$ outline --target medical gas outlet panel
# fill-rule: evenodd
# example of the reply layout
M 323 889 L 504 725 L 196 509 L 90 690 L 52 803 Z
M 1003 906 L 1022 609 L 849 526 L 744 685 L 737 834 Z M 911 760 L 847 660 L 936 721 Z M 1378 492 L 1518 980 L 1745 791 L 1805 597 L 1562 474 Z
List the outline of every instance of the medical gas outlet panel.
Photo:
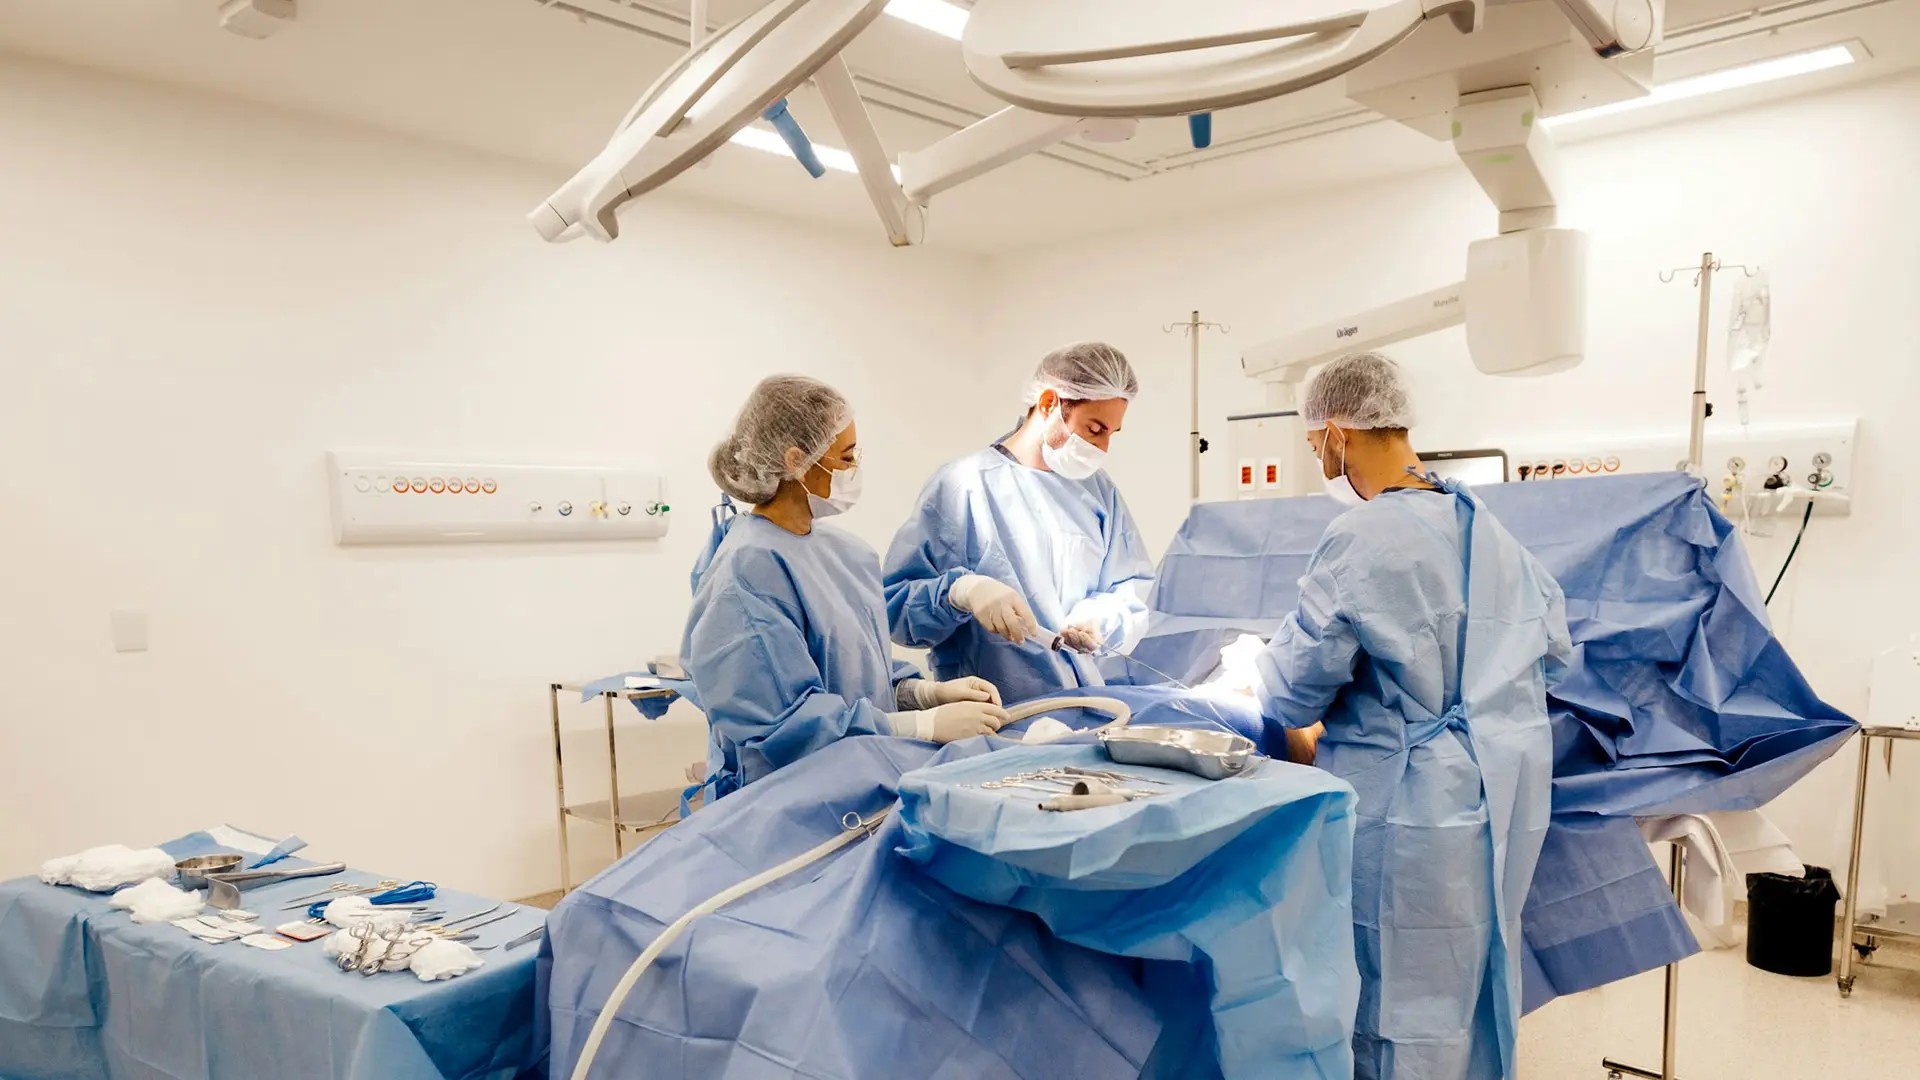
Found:
M 1710 427 L 1706 433 L 1701 474 L 1722 510 L 1731 514 L 1802 511 L 1810 500 L 1816 516 L 1836 516 L 1850 513 L 1857 424 L 1854 420 L 1794 424 Z M 1604 437 L 1544 442 L 1517 439 L 1508 445 L 1522 448 L 1509 451 L 1509 475 L 1514 482 L 1552 481 L 1587 476 L 1686 469 L 1687 442 L 1683 433 L 1674 436 Z
M 655 539 L 667 534 L 670 516 L 664 477 L 654 472 L 616 467 L 511 465 L 330 453 L 327 460 L 335 539 L 341 545 L 377 544 L 636 540 Z

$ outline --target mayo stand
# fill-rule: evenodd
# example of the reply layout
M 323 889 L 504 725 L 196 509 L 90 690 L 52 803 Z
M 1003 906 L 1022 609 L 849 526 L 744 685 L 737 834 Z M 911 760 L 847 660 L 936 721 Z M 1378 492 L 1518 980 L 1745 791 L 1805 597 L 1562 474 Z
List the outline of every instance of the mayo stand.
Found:
M 1837 984 L 1842 997 L 1850 997 L 1854 985 L 1856 954 L 1862 962 L 1877 949 L 1880 937 L 1920 937 L 1920 904 L 1891 905 L 1885 917 L 1868 915 L 1863 926 L 1856 909 L 1868 783 L 1875 739 L 1884 739 L 1889 760 L 1895 740 L 1920 740 L 1920 730 L 1880 726 L 1863 726 L 1859 734 L 1860 752 L 1856 781 L 1849 867 L 1843 901 L 1841 932 L 1842 947 L 1839 954 Z
M 1679 986 L 1679 960 L 1665 966 L 1665 979 L 1661 1069 L 1656 1071 L 1606 1058 L 1601 1062 L 1610 1080 L 1621 1080 L 1628 1076 L 1658 1080 L 1676 1080 Z M 1682 903 L 1686 867 L 1685 850 L 1679 842 L 1671 844 L 1669 860 L 1669 882 L 1677 906 Z
M 583 683 L 558 683 L 549 685 L 555 772 L 561 887 L 563 894 L 572 890 L 569 818 L 593 823 L 611 829 L 616 859 L 624 856 L 626 833 L 653 835 L 676 823 L 681 791 L 675 789 L 620 796 L 618 756 L 615 734 L 615 702 L 672 697 L 672 691 L 657 688 L 612 690 L 597 695 L 603 705 L 608 751 L 609 799 L 569 806 L 566 800 L 562 739 L 560 694 L 582 694 Z

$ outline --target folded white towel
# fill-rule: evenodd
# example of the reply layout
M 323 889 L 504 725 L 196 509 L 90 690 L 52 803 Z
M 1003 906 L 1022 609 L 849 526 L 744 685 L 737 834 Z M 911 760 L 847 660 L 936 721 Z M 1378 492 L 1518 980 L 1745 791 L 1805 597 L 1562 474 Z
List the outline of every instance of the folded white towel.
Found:
M 39 875 L 43 882 L 50 885 L 60 885 L 71 884 L 71 872 L 86 859 L 108 856 L 129 850 L 122 845 L 109 845 L 103 847 L 93 848 L 78 854 L 50 859 L 43 863 Z
M 130 911 L 134 922 L 142 924 L 168 923 L 198 915 L 204 906 L 204 893 L 186 893 L 160 880 L 151 879 L 121 890 L 108 901 L 110 907 Z
M 91 849 L 77 855 L 49 860 L 41 867 L 40 878 L 47 884 L 68 884 L 94 892 L 107 892 L 128 884 L 172 875 L 175 859 L 159 848 L 133 850 L 118 844 Z
M 478 968 L 484 963 L 473 950 L 463 943 L 442 939 L 424 946 L 412 956 L 409 967 L 422 982 L 429 982 L 450 979 Z
M 1031 723 L 1022 741 L 1028 744 L 1041 744 L 1053 742 L 1074 734 L 1074 729 L 1055 718 L 1048 716 L 1042 716 Z

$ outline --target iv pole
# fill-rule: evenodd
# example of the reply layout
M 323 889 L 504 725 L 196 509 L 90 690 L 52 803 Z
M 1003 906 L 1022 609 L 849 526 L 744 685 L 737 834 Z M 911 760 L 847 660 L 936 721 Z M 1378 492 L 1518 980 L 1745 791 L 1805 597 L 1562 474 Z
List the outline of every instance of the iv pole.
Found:
M 1742 264 L 1723 265 L 1711 252 L 1705 252 L 1697 265 L 1677 268 L 1660 273 L 1662 283 L 1670 283 L 1680 274 L 1690 270 L 1694 272 L 1693 282 L 1700 294 L 1694 383 L 1690 404 L 1689 446 L 1687 463 L 1688 471 L 1697 476 L 1702 475 L 1704 466 L 1704 425 L 1711 412 L 1706 388 L 1712 280 L 1715 273 L 1725 269 L 1739 269 L 1751 278 L 1757 270 Z
M 1700 294 L 1694 386 L 1690 398 L 1690 418 L 1687 469 L 1695 477 L 1702 475 L 1704 463 L 1704 424 L 1711 412 L 1706 388 L 1712 277 L 1722 269 L 1739 269 L 1751 277 L 1756 270 L 1738 263 L 1730 267 L 1718 261 L 1711 252 L 1705 252 L 1698 265 L 1676 268 L 1660 273 L 1662 283 L 1669 283 L 1688 270 L 1695 272 L 1694 283 Z M 1657 1072 L 1606 1058 L 1601 1062 L 1612 1080 L 1630 1076 L 1655 1080 L 1676 1080 L 1676 1068 L 1679 989 L 1679 962 L 1666 965 L 1665 976 L 1661 1069 Z M 1685 848 L 1673 840 L 1669 860 L 1670 886 L 1677 906 L 1682 906 L 1686 869 Z
M 1224 334 L 1231 332 L 1230 327 L 1224 324 L 1201 321 L 1199 311 L 1193 309 L 1188 320 L 1164 325 L 1163 333 L 1184 332 L 1190 342 L 1190 391 L 1191 395 L 1190 452 L 1190 499 L 1197 503 L 1200 498 L 1200 455 L 1209 450 L 1209 444 L 1200 434 L 1200 340 L 1202 332 L 1207 329 L 1215 329 Z

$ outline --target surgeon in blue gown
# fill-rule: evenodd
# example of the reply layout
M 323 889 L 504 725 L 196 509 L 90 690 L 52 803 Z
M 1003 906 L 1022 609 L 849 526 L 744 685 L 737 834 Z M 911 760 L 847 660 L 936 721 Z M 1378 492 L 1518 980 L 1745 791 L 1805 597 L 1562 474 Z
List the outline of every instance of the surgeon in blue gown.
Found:
M 926 486 L 912 515 L 895 536 L 885 563 L 885 595 L 893 641 L 930 650 L 932 669 L 945 680 L 973 674 L 991 681 L 1016 703 L 1053 691 L 1103 684 L 1092 651 L 1130 650 L 1146 627 L 1153 566 L 1130 512 L 1102 466 L 1140 384 L 1128 360 L 1109 344 L 1083 343 L 1059 348 L 1042 359 L 1023 400 L 1028 409 L 1020 427 L 1001 441 L 942 467 Z M 1053 649 L 1043 630 L 1058 632 L 1066 650 Z
M 1407 436 L 1413 412 L 1398 366 L 1376 353 L 1341 357 L 1315 375 L 1301 410 L 1330 495 L 1352 507 L 1329 525 L 1302 580 L 1300 601 L 1255 663 L 1266 717 L 1317 734 L 1317 764 L 1352 784 L 1358 794 L 1353 915 L 1362 991 L 1355 1031 L 1356 1076 L 1364 1080 L 1495 1080 L 1513 1076 L 1516 1027 L 1521 1010 L 1520 917 L 1549 820 L 1553 747 L 1546 702 L 1547 682 L 1571 652 L 1559 585 L 1465 488 L 1423 474 Z
M 694 598 L 681 653 L 710 723 L 709 790 L 721 797 L 841 738 L 862 735 L 917 738 L 942 744 L 994 731 L 1007 721 L 998 689 L 985 680 L 968 677 L 936 683 L 922 678 L 913 665 L 891 658 L 876 552 L 857 538 L 819 522 L 853 507 L 860 493 L 859 451 L 851 407 L 832 387 L 803 376 L 774 376 L 756 386 L 729 436 L 713 450 L 708 469 L 726 496 L 714 516 L 714 531 L 694 570 Z M 735 500 L 751 510 L 737 514 Z

